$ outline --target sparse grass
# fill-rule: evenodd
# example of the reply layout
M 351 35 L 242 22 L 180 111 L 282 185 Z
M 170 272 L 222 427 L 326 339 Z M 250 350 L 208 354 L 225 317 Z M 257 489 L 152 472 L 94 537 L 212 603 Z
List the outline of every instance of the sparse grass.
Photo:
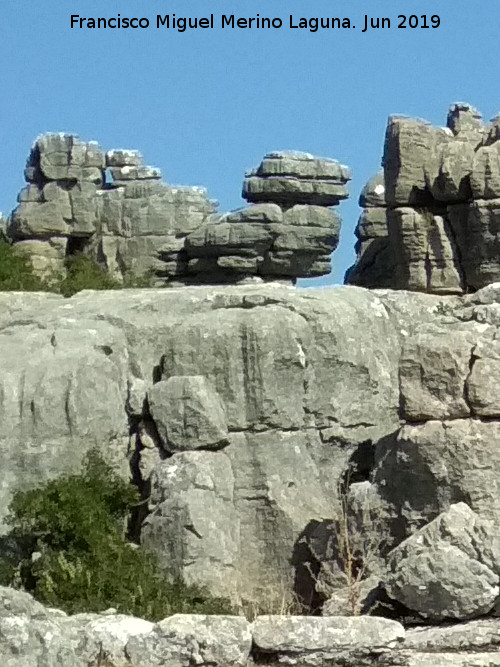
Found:
M 339 505 L 336 518 L 330 522 L 328 529 L 329 536 L 322 554 L 316 553 L 310 544 L 311 553 L 321 566 L 321 575 L 314 574 L 310 563 L 308 568 L 311 578 L 316 582 L 317 590 L 327 595 L 335 591 L 343 592 L 346 596 L 348 615 L 355 616 L 370 612 L 363 611 L 362 582 L 377 572 L 387 541 L 385 523 L 380 508 L 372 507 L 368 500 L 353 512 L 348 491 L 350 481 L 346 481 L 338 486 Z
M 261 615 L 303 615 L 303 607 L 289 585 L 283 584 L 277 584 L 264 587 L 255 590 L 253 596 L 242 601 L 238 608 L 239 613 L 245 616 L 250 622 Z

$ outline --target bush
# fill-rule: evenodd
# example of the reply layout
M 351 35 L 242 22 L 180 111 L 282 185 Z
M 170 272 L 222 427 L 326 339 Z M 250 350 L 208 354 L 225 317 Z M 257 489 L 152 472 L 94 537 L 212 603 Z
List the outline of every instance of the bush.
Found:
M 66 261 L 66 272 L 65 276 L 57 275 L 51 276 L 45 280 L 35 274 L 28 258 L 17 252 L 15 246 L 11 245 L 0 237 L 0 291 L 47 291 L 59 293 L 66 297 L 69 297 L 84 289 L 95 290 L 152 287 L 154 277 L 151 273 L 143 276 L 127 276 L 122 284 L 108 275 L 104 269 L 94 260 L 90 257 L 80 253 L 68 257 Z
M 118 612 L 138 616 L 155 621 L 175 613 L 230 613 L 229 603 L 221 599 L 209 597 L 205 591 L 178 581 L 168 581 L 160 569 L 154 556 L 141 547 L 127 543 L 124 526 L 128 514 L 139 499 L 135 488 L 119 478 L 105 462 L 95 449 L 86 456 L 84 469 L 80 475 L 68 475 L 49 482 L 41 488 L 16 493 L 10 506 L 8 521 L 12 528 L 11 535 L 20 543 L 31 539 L 31 546 L 14 569 L 5 561 L 0 568 L 5 583 L 21 586 L 33 594 L 39 601 L 72 613 L 91 611 L 97 612 L 114 606 Z
M 6 241 L 0 238 L 0 291 L 47 291 L 48 287 L 42 279 L 35 275 L 28 259 L 16 252 L 14 248 Z
M 67 274 L 59 281 L 58 290 L 64 296 L 68 297 L 84 289 L 97 290 L 105 290 L 116 289 L 120 287 L 119 283 L 108 275 L 103 268 L 91 258 L 82 254 L 75 254 L 67 259 L 66 264 Z

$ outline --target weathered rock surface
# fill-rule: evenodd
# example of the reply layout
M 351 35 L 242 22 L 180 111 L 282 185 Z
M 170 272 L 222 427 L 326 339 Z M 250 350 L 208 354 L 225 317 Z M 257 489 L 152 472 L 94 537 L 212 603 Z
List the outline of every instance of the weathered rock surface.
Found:
M 228 444 L 228 430 L 224 406 L 220 397 L 204 376 L 174 376 L 153 385 L 147 395 L 149 409 L 158 431 L 163 448 L 170 453 L 193 449 L 218 449 Z
M 256 619 L 252 625 L 254 651 L 259 657 L 270 656 L 279 664 L 301 664 L 305 666 L 352 664 L 364 665 L 366 660 L 373 660 L 397 647 L 404 639 L 404 629 L 399 623 L 386 619 L 371 617 L 338 618 L 330 617 L 277 617 L 263 616 Z
M 138 151 L 112 150 L 104 155 L 95 143 L 83 143 L 74 135 L 43 135 L 34 143 L 26 168 L 27 185 L 21 192 L 6 231 L 16 246 L 21 246 L 38 274 L 47 278 L 65 271 L 65 259 L 76 252 L 82 252 L 92 257 L 116 279 L 150 276 L 159 284 L 195 283 L 202 284 L 236 283 L 251 277 L 274 280 L 323 275 L 330 270 L 330 254 L 337 247 L 341 218 L 329 208 L 347 197 L 346 184 L 350 178 L 349 170 L 334 160 L 316 158 L 306 153 L 274 153 L 267 155 L 253 175 L 245 180 L 244 197 L 255 205 L 221 216 L 216 215 L 216 202 L 209 200 L 203 188 L 176 187 L 162 183 L 160 170 L 145 165 Z
M 395 266 L 395 254 L 390 244 L 388 228 L 388 211 L 386 198 L 384 172 L 379 172 L 367 182 L 362 191 L 359 200 L 359 205 L 364 209 L 358 221 L 355 231 L 357 239 L 355 250 L 357 255 L 355 264 L 346 272 L 345 282 L 351 284 L 369 288 L 376 287 L 392 287 L 394 278 Z
M 496 667 L 499 663 L 500 620 L 491 619 L 438 627 L 404 629 L 399 623 L 378 617 L 337 618 L 260 616 L 252 624 L 237 616 L 173 615 L 157 623 L 118 614 L 111 609 L 99 614 L 86 613 L 68 616 L 62 611 L 43 607 L 29 595 L 16 590 L 2 587 L 0 591 L 0 654 L 6 667 L 53 667 L 58 664 L 73 667 L 86 667 L 104 664 L 116 667 L 149 667 L 199 665 L 203 667 L 245 667 L 265 661 L 271 664 L 331 665 L 335 667 L 367 667 L 375 663 L 383 667 L 440 667 L 447 665 L 466 667 Z
M 433 320 L 440 297 L 386 293 L 380 295 L 352 287 L 315 291 L 269 286 L 82 292 L 68 300 L 49 294 L 0 293 L 0 448 L 2 452 L 1 497 L 4 518 L 13 490 L 32 486 L 78 467 L 87 449 L 96 444 L 122 475 L 129 475 L 127 453 L 137 451 L 135 476 L 153 484 L 149 511 L 141 539 L 155 548 L 168 571 L 196 583 L 205 584 L 218 594 L 252 597 L 287 585 L 292 587 L 302 565 L 302 538 L 307 540 L 317 523 L 335 518 L 339 481 L 357 458 L 370 460 L 373 444 L 399 429 L 398 364 L 401 344 L 418 321 Z M 369 474 L 369 464 L 360 463 L 363 475 Z
M 364 544 L 377 545 L 376 567 L 365 571 L 384 583 L 381 565 L 386 553 L 455 504 L 465 502 L 479 519 L 492 521 L 492 535 L 500 534 L 498 456 L 500 435 L 495 384 L 500 367 L 496 332 L 500 322 L 500 289 L 493 285 L 465 298 L 346 287 L 313 291 L 274 285 L 81 293 L 68 300 L 49 294 L 0 293 L 0 446 L 3 462 L 1 484 L 3 519 L 14 488 L 28 488 L 78 467 L 85 452 L 95 443 L 125 478 L 131 474 L 127 458 L 133 453 L 133 476 L 152 489 L 140 540 L 154 549 L 167 572 L 239 601 L 294 590 L 320 607 L 323 566 L 342 572 L 341 551 L 327 556 L 327 527 L 343 519 L 340 494 L 347 492 L 348 510 Z M 372 509 L 365 513 L 362 500 L 369 494 Z M 337 588 L 345 588 L 345 578 L 337 577 Z
M 493 536 L 494 530 L 492 524 L 481 519 L 464 503 L 451 505 L 449 510 L 418 531 L 393 550 L 388 557 L 388 573 L 385 579 L 385 584 L 389 594 L 410 609 L 419 612 L 422 616 L 433 620 L 464 619 L 481 616 L 492 610 L 500 592 L 500 541 Z
M 458 103 L 450 108 L 446 128 L 433 127 L 423 121 L 400 117 L 389 118 L 386 134 L 383 160 L 384 172 L 369 181 L 362 193 L 360 203 L 364 210 L 357 227 L 356 262 L 346 274 L 346 282 L 371 288 L 382 287 L 437 293 L 462 293 L 479 289 L 500 279 L 500 269 L 497 233 L 498 203 L 500 196 L 500 162 L 498 120 L 494 119 L 489 127 L 483 124 L 479 112 L 468 104 Z

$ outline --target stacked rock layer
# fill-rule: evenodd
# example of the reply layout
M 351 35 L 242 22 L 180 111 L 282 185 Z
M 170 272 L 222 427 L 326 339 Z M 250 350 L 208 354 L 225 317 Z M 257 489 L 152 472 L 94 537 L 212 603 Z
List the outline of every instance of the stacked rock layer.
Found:
M 247 173 L 243 186 L 243 196 L 251 205 L 227 214 L 217 221 L 199 229 L 188 237 L 186 245 L 189 272 L 231 278 L 239 274 L 256 275 L 271 278 L 293 278 L 321 276 L 330 273 L 330 255 L 339 242 L 340 218 L 331 208 L 348 196 L 346 184 L 350 178 L 350 170 L 333 160 L 316 158 L 308 153 L 288 152 L 275 152 L 266 155 L 257 169 Z
M 71 135 L 44 135 L 36 141 L 29 157 L 25 174 L 28 185 L 22 190 L 8 227 L 9 237 L 28 255 L 38 273 L 65 272 L 65 257 L 82 251 L 100 262 L 114 278 L 152 273 L 161 280 L 178 273 L 179 254 L 188 233 L 201 225 L 216 212 L 215 203 L 208 199 L 202 188 L 174 187 L 162 183 L 160 170 L 143 165 L 142 157 L 138 151 L 114 150 L 104 154 L 95 143 L 84 143 Z
M 384 172 L 368 182 L 359 202 L 364 209 L 356 230 L 358 239 L 356 264 L 346 273 L 346 282 L 367 287 L 386 287 L 447 294 L 474 291 L 500 279 L 500 119 L 494 119 L 490 125 L 483 125 L 479 112 L 468 104 L 455 104 L 450 108 L 446 128 L 433 127 L 423 121 L 400 117 L 390 117 L 387 127 L 383 160 Z
M 152 276 L 157 284 L 210 283 L 238 282 L 254 275 L 268 280 L 305 278 L 330 273 L 330 253 L 337 247 L 340 224 L 340 217 L 329 208 L 347 197 L 346 184 L 350 177 L 348 169 L 334 160 L 317 158 L 305 153 L 270 153 L 245 180 L 242 194 L 251 204 L 247 207 L 222 216 L 216 214 L 216 202 L 208 199 L 204 188 L 178 187 L 162 183 L 159 169 L 144 165 L 139 151 L 113 150 L 105 154 L 96 143 L 84 143 L 73 135 L 51 134 L 37 138 L 28 159 L 25 175 L 28 184 L 21 192 L 7 228 L 8 236 L 31 261 L 36 271 L 45 276 L 64 273 L 66 257 L 80 251 L 94 258 L 115 278 Z

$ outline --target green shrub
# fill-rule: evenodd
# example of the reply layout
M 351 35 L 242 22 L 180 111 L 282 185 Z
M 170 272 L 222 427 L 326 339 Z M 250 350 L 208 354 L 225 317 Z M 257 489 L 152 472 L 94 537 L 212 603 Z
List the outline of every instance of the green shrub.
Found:
M 7 242 L 0 238 L 0 291 L 47 291 L 48 287 L 42 279 L 35 275 L 28 259 L 19 253 Z
M 14 246 L 0 238 L 0 291 L 47 291 L 59 293 L 66 297 L 69 297 L 84 289 L 95 290 L 103 290 L 152 287 L 154 282 L 154 277 L 151 273 L 143 276 L 127 276 L 122 284 L 108 275 L 104 269 L 94 260 L 90 257 L 80 253 L 68 257 L 66 261 L 66 275 L 53 275 L 44 280 L 35 274 L 28 258 L 19 253 Z
M 82 254 L 76 254 L 66 259 L 66 276 L 59 281 L 58 290 L 64 296 L 68 297 L 84 289 L 97 290 L 105 290 L 116 289 L 120 287 L 119 283 L 108 275 L 102 267 L 90 257 Z
M 97 612 L 113 606 L 121 613 L 131 614 L 155 621 L 175 613 L 229 613 L 231 608 L 227 601 L 209 597 L 205 591 L 180 581 L 168 582 L 158 565 L 155 556 L 141 547 L 127 543 L 124 526 L 128 513 L 138 501 L 137 491 L 113 472 L 95 449 L 87 455 L 82 474 L 62 476 L 37 489 L 17 492 L 10 506 L 8 521 L 12 529 L 11 535 L 21 542 L 27 538 L 32 540 L 31 547 L 14 569 L 5 562 L 0 568 L 0 574 L 11 584 L 18 583 L 43 603 L 61 608 L 69 613 L 92 611 Z M 37 553 L 36 558 L 31 557 L 34 549 Z

